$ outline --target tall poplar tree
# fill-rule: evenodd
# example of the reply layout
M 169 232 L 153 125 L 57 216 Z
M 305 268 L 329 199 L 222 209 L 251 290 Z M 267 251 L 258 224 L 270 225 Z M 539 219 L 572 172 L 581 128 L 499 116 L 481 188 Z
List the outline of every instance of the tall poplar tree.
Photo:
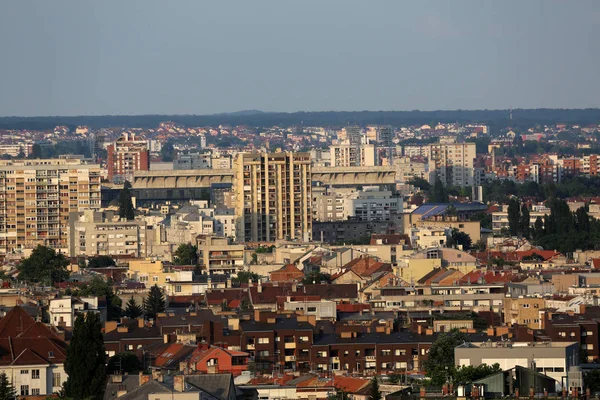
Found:
M 105 380 L 106 374 L 105 367 L 106 363 L 105 348 L 101 331 L 102 325 L 98 313 L 80 314 L 75 321 L 72 339 L 67 350 L 67 356 L 64 367 L 68 377 L 64 385 L 65 397 L 75 399 L 81 399 L 102 400 L 105 387 Z

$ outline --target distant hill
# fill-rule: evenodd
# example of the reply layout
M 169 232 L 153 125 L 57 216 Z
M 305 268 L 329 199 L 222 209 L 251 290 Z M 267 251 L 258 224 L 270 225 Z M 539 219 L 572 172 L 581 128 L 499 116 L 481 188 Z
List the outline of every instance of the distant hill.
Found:
M 86 125 L 96 128 L 103 127 L 136 127 L 147 128 L 156 127 L 161 121 L 171 121 L 186 126 L 213 126 L 221 124 L 261 127 L 280 126 L 284 127 L 301 125 L 312 126 L 340 127 L 350 124 L 366 125 L 370 124 L 411 125 L 456 122 L 464 123 L 473 122 L 483 122 L 495 127 L 528 127 L 534 124 L 576 123 L 581 124 L 600 124 L 600 109 L 512 109 L 513 121 L 509 120 L 509 110 L 469 110 L 407 111 L 342 111 L 278 113 L 249 110 L 231 113 L 207 115 L 142 115 L 120 116 L 27 117 L 0 117 L 0 129 L 26 129 L 39 130 L 50 129 L 57 125 L 65 125 L 69 126 Z

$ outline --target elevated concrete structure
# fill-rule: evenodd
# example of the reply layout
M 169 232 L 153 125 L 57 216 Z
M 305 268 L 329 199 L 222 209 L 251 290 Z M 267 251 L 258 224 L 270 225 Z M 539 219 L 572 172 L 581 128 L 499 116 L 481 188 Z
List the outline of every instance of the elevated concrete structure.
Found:
M 183 200 L 193 198 L 200 198 L 206 190 L 221 185 L 233 185 L 235 177 L 234 169 L 197 169 L 195 170 L 173 170 L 135 171 L 132 186 L 132 193 L 139 201 L 170 200 Z M 395 184 L 396 172 L 394 167 L 386 166 L 377 166 L 373 167 L 316 167 L 312 169 L 312 181 L 317 181 L 332 187 L 386 185 L 390 186 Z
M 353 167 L 327 167 L 313 168 L 312 173 L 312 180 L 321 182 L 326 185 L 335 187 L 338 186 L 356 186 L 373 185 L 391 185 L 395 184 L 396 176 L 396 169 L 392 166 L 369 166 L 367 167 L 359 166 Z

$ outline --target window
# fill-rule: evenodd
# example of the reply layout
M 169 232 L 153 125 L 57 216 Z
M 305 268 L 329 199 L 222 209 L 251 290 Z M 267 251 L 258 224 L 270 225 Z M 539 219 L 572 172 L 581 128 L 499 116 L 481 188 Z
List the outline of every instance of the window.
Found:
M 327 357 L 328 355 L 327 351 L 318 351 L 317 354 L 318 357 Z
M 299 339 L 300 342 L 305 343 L 309 341 L 309 337 L 307 336 L 300 336 Z
M 570 336 L 573 337 L 575 337 L 575 332 L 570 332 Z
M 180 285 L 175 285 L 175 292 L 178 293 L 182 292 L 182 286 Z
M 385 349 L 381 350 L 381 355 L 383 356 L 387 356 L 391 355 L 391 350 L 389 349 Z
M 258 344 L 269 344 L 269 338 L 264 338 L 265 337 L 261 338 L 258 338 Z
M 316 312 L 317 310 L 317 308 L 315 307 L 308 307 L 307 310 L 309 312 Z
M 355 352 L 355 356 L 360 356 L 360 350 L 356 350 Z
M 589 336 L 593 336 L 593 331 L 586 331 L 586 335 Z
M 132 351 L 134 350 L 134 346 L 132 345 L 128 345 L 126 346 L 128 351 Z
M 396 349 L 395 351 L 395 355 L 398 356 L 402 355 L 406 355 L 406 349 Z
M 587 345 L 586 349 L 589 350 L 593 350 L 593 344 L 587 344 Z
M 29 372 L 29 370 L 22 370 L 21 369 L 20 374 L 28 374 Z
M 31 378 L 34 379 L 39 379 L 40 377 L 40 370 L 38 369 L 33 369 L 35 370 L 31 370 Z
M 61 374 L 59 373 L 53 373 L 53 387 L 59 387 L 62 385 L 61 380 Z
M 29 394 L 29 386 L 27 385 L 21 385 L 20 390 L 20 395 L 23 396 L 28 396 Z
M 40 389 L 38 388 L 32 388 L 31 393 L 33 395 L 40 395 Z

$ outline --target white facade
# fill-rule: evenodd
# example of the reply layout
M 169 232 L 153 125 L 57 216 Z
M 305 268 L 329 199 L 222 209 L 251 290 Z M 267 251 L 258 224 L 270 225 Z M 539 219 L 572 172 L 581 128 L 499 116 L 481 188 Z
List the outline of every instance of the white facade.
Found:
M 414 248 L 420 249 L 424 249 L 434 247 L 441 247 L 445 246 L 447 238 L 445 229 L 437 227 L 412 227 L 411 230 L 411 243 Z
M 336 306 L 336 302 L 324 300 L 318 301 L 291 301 L 289 298 L 284 304 L 284 309 L 288 311 L 301 311 L 305 315 L 314 315 L 317 320 L 325 319 L 334 320 L 337 318 Z
M 53 393 L 60 392 L 67 379 L 67 375 L 62 364 L 42 364 L 38 365 L 21 365 L 5 366 L 0 369 L 0 373 L 5 373 L 9 381 L 10 381 L 18 396 L 45 395 L 52 395 Z

